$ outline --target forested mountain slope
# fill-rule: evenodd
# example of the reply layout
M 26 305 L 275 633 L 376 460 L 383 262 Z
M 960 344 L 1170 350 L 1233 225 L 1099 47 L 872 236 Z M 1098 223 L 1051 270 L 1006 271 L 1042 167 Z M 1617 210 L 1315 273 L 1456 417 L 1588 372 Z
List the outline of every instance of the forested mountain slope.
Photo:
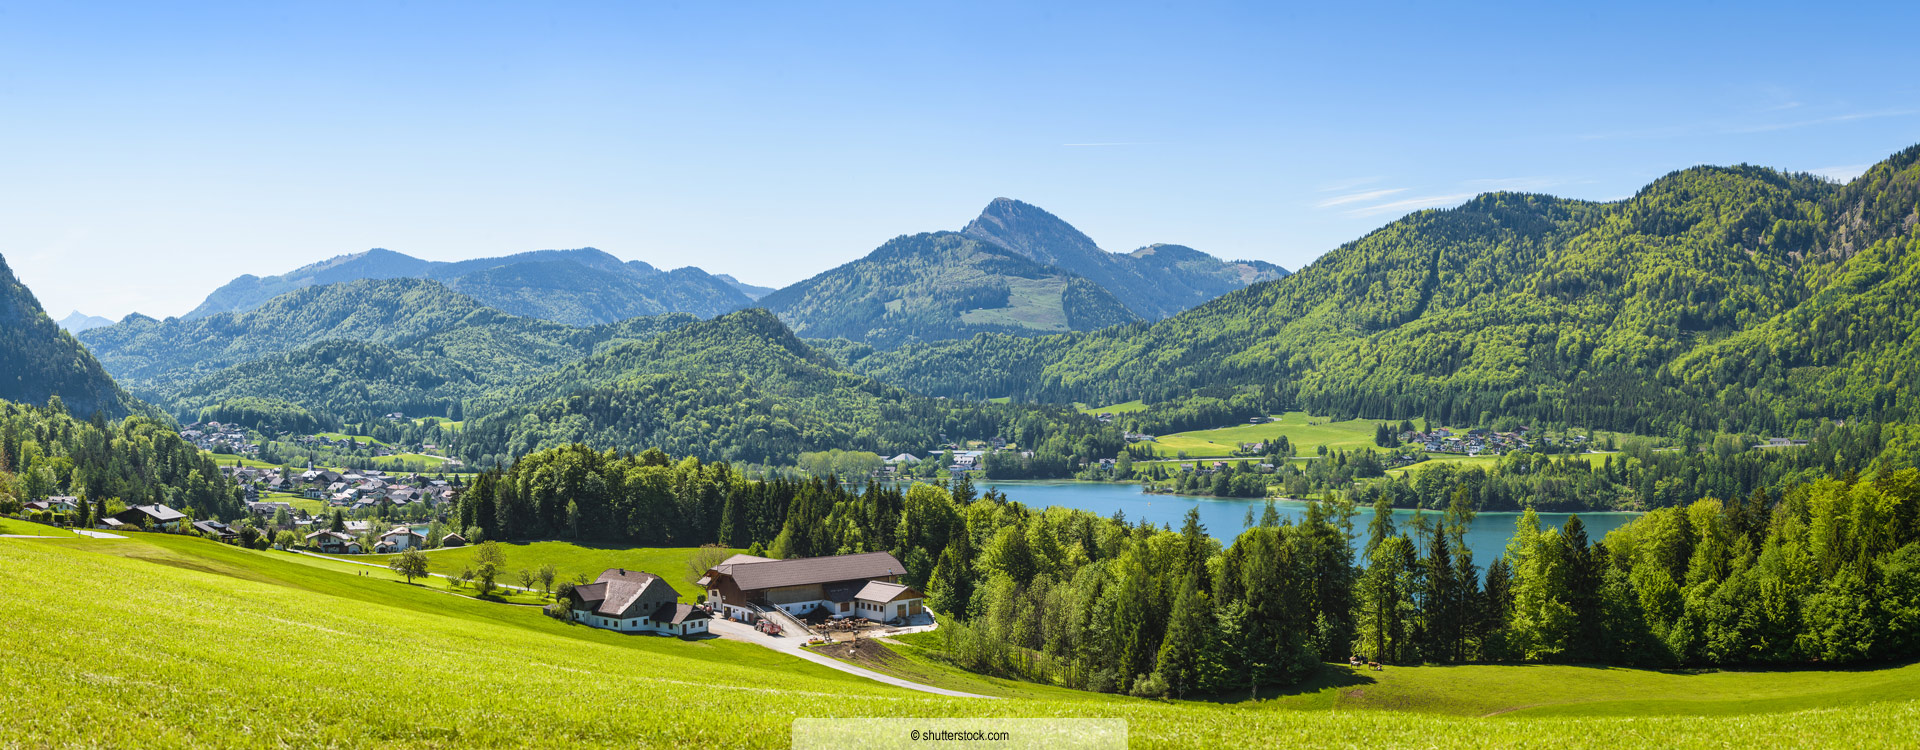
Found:
M 98 411 L 115 418 L 149 410 L 116 384 L 98 360 L 70 334 L 48 317 L 33 294 L 15 278 L 4 257 L 0 257 L 0 399 L 39 406 L 47 404 L 51 396 L 59 396 L 70 412 L 84 418 Z
M 384 249 L 340 256 L 273 277 L 240 276 L 217 290 L 184 319 L 196 319 L 223 312 L 240 312 L 253 309 L 280 295 L 303 287 L 369 279 L 417 278 L 438 280 L 490 306 L 518 315 L 578 325 L 612 322 L 636 316 L 683 312 L 708 317 L 750 304 L 751 298 L 731 284 L 692 266 L 665 272 L 639 261 L 623 261 L 593 247 L 571 250 L 548 250 L 455 262 L 427 261 Z
M 1281 267 L 1261 261 L 1225 261 L 1185 246 L 1156 244 L 1125 254 L 1110 253 L 1097 246 L 1093 240 L 1053 214 L 1021 201 L 997 197 L 961 233 L 1004 247 L 1042 264 L 1054 266 L 1092 280 L 1119 298 L 1127 307 L 1142 318 L 1158 320 L 1256 282 L 1283 277 L 1289 273 Z
M 1101 328 L 1138 319 L 1116 296 L 1085 278 L 1034 261 L 999 246 L 949 231 L 896 237 L 865 257 L 760 298 L 757 304 L 776 312 L 797 334 L 810 338 L 847 338 L 885 347 L 916 341 L 963 337 L 986 331 L 1026 335 Z
M 228 399 L 251 396 L 284 399 L 321 413 L 347 414 L 367 410 L 406 410 L 407 405 L 440 404 L 432 413 L 491 388 L 577 360 L 612 340 L 646 337 L 697 320 L 688 313 L 636 318 L 609 325 L 579 327 L 515 316 L 482 305 L 432 280 L 367 280 L 298 289 L 245 313 L 222 313 L 200 319 L 156 321 L 135 315 L 113 326 L 85 332 L 86 341 L 101 352 L 109 371 L 174 411 L 184 413 Z
M 1621 202 L 1595 203 L 1524 194 L 1488 194 L 1455 209 L 1418 212 L 1334 250 L 1293 276 L 1249 287 L 1157 324 L 1038 339 L 985 336 L 884 352 L 855 361 L 855 369 L 930 394 L 1013 395 L 1024 399 L 1102 403 L 1173 398 L 1207 386 L 1288 385 L 1298 406 L 1320 413 L 1473 422 L 1495 414 L 1655 433 L 1672 427 L 1788 431 L 1822 418 L 1908 419 L 1914 416 L 1920 361 L 1915 355 L 1915 226 L 1920 217 L 1920 146 L 1895 156 L 1848 185 L 1757 167 L 1700 167 L 1672 173 Z
M 801 451 L 840 449 L 892 453 L 924 450 L 945 436 L 949 439 L 985 439 L 1029 422 L 1033 434 L 1090 435 L 1104 430 L 1096 421 L 1070 410 L 999 404 L 964 403 L 928 398 L 834 368 L 830 359 L 813 351 L 771 313 L 758 307 L 687 325 L 652 338 L 608 346 L 600 353 L 468 405 L 470 416 L 498 408 L 497 414 L 468 419 L 463 432 L 463 449 L 472 463 L 486 465 L 536 450 L 581 442 L 603 450 L 652 447 L 711 460 L 790 464 Z M 1117 435 L 1109 435 L 1108 452 L 1118 449 Z

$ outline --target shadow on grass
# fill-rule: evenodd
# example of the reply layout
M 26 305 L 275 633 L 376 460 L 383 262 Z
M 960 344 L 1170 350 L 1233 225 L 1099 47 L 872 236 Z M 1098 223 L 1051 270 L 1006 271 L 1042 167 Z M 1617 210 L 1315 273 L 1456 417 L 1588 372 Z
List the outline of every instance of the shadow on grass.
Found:
M 1377 680 L 1369 674 L 1355 671 L 1343 663 L 1327 663 L 1305 681 L 1292 685 L 1262 685 L 1256 691 L 1245 688 L 1227 691 L 1211 696 L 1188 696 L 1188 700 L 1199 702 L 1226 704 L 1246 702 L 1251 698 L 1265 700 L 1317 693 L 1328 690 L 1351 689 L 1375 684 Z

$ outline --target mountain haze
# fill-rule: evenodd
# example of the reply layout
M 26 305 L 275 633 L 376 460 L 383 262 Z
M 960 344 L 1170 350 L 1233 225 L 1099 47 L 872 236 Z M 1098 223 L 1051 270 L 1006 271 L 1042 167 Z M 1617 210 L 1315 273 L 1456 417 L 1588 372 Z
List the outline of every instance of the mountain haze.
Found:
M 62 329 L 74 334 L 94 328 L 110 325 L 115 321 L 102 317 L 82 314 L 78 310 L 74 310 L 67 316 L 59 320 L 58 324 Z

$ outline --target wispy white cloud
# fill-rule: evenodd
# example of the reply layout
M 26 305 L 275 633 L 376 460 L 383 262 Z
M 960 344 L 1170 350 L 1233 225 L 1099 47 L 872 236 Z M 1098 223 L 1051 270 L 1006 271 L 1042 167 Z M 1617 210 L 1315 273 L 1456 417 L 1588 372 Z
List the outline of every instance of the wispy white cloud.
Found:
M 1872 165 L 1868 164 L 1856 164 L 1825 167 L 1807 170 L 1812 174 L 1839 182 L 1848 182 L 1864 173 Z
M 1316 208 L 1326 208 L 1354 203 L 1372 201 L 1386 196 L 1404 192 L 1408 188 L 1388 188 L 1344 195 L 1326 199 L 1315 204 Z
M 1408 211 L 1458 203 L 1474 197 L 1477 193 L 1459 193 L 1455 194 L 1425 196 L 1355 208 L 1344 213 L 1349 216 L 1359 217 L 1372 216 L 1386 213 Z

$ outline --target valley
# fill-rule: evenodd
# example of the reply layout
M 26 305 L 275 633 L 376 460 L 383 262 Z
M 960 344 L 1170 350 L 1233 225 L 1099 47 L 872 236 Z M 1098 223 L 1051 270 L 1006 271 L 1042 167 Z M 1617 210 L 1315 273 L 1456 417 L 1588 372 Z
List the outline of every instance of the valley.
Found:
M 26 745 L 780 745 L 799 717 L 1121 717 L 1139 746 L 1318 744 L 1722 745 L 1810 735 L 1822 743 L 1905 746 L 1920 700 L 1920 367 L 1911 302 L 1920 276 L 1920 146 L 1889 155 L 1849 181 L 1752 166 L 1683 168 L 1613 202 L 1495 191 L 1391 220 L 1294 271 L 1164 243 L 1116 254 L 1036 205 L 998 198 L 960 230 L 900 234 L 864 255 L 776 290 L 690 267 L 666 271 L 587 247 L 438 262 L 378 249 L 223 284 L 186 316 L 54 321 L 2 260 L 0 267 L 0 614 L 15 627 L 4 728 Z

